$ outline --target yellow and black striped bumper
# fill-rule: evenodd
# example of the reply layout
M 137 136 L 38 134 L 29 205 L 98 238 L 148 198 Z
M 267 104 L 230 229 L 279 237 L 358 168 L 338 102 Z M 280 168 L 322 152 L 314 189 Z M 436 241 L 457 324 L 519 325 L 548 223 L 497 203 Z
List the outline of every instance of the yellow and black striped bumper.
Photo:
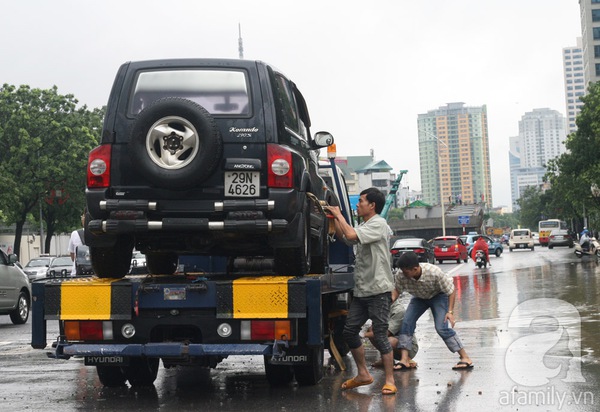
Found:
M 45 290 L 45 319 L 50 320 L 126 320 L 132 318 L 132 302 L 131 283 L 123 279 L 77 278 L 55 283 L 47 284 Z
M 302 318 L 306 317 L 306 283 L 293 277 L 279 276 L 263 276 L 259 277 L 246 277 L 226 282 L 217 282 L 217 318 L 252 319 Z

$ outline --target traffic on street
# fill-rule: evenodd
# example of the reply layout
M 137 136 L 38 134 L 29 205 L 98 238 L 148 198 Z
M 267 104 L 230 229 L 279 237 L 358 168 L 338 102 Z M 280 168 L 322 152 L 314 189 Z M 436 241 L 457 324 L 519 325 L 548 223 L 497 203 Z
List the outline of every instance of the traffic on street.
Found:
M 82 359 L 58 360 L 47 357 L 52 350 L 50 344 L 58 334 L 57 322 L 48 323 L 48 346 L 44 351 L 31 348 L 31 320 L 21 325 L 14 325 L 8 317 L 0 317 L 0 384 L 4 408 L 8 410 L 129 410 L 134 411 L 187 410 L 259 410 L 270 411 L 293 410 L 380 411 L 412 410 L 416 411 L 545 410 L 598 411 L 600 375 L 599 293 L 600 265 L 594 258 L 577 259 L 571 248 L 539 248 L 517 250 L 490 257 L 491 267 L 477 269 L 471 259 L 467 262 L 446 261 L 437 265 L 453 276 L 457 293 L 455 309 L 457 330 L 474 363 L 474 369 L 462 371 L 451 370 L 458 358 L 449 352 L 435 331 L 431 317 L 426 313 L 419 321 L 416 333 L 420 349 L 414 360 L 419 364 L 416 369 L 394 372 L 398 392 L 396 396 L 382 396 L 380 389 L 384 381 L 383 369 L 371 366 L 374 384 L 346 391 L 340 389 L 342 383 L 357 374 L 350 354 L 342 359 L 345 370 L 325 351 L 324 378 L 315 386 L 299 386 L 295 381 L 280 387 L 271 387 L 266 378 L 262 356 L 231 356 L 214 369 L 179 366 L 170 369 L 160 368 L 154 386 L 137 388 L 128 386 L 109 388 L 101 384 L 94 368 L 85 366 Z M 378 352 L 365 341 L 368 364 L 377 362 Z

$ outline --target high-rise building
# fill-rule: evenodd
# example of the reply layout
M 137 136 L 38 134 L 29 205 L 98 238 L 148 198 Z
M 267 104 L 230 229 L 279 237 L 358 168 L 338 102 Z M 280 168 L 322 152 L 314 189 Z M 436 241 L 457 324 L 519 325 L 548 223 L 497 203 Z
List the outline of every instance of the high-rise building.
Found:
M 577 37 L 577 46 L 563 48 L 563 67 L 565 95 L 565 104 L 567 116 L 567 134 L 575 132 L 577 128 L 575 120 L 581 109 L 583 103 L 579 98 L 585 94 L 586 86 L 583 53 L 582 39 Z
M 510 138 L 510 147 L 509 158 L 511 178 L 511 192 L 513 209 L 518 209 L 517 201 L 521 196 L 526 188 L 531 186 L 542 187 L 543 179 L 548 161 L 558 156 L 566 151 L 564 143 L 566 136 L 565 117 L 557 111 L 546 108 L 541 108 L 525 113 L 519 122 L 519 135 Z
M 580 8 L 584 68 L 585 76 L 585 86 L 591 82 L 597 82 L 600 78 L 600 0 L 579 0 Z
M 423 192 L 423 201 L 430 204 L 436 204 L 460 201 L 469 204 L 485 202 L 488 206 L 492 206 L 487 113 L 486 106 L 468 107 L 463 103 L 450 103 L 437 109 L 418 115 L 418 128 L 421 184 Z

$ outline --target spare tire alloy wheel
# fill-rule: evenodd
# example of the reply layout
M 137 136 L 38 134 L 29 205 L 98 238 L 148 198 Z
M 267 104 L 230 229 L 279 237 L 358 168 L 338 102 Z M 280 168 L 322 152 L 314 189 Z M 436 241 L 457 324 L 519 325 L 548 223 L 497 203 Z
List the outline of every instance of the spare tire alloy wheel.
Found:
M 152 161 L 161 168 L 173 170 L 182 168 L 188 165 L 197 155 L 200 145 L 198 133 L 194 125 L 184 118 L 176 116 L 168 116 L 160 119 L 151 126 L 148 132 L 146 140 L 146 152 Z
M 142 111 L 133 127 L 129 147 L 129 152 L 132 163 L 141 173 L 158 186 L 170 189 L 179 189 L 192 187 L 203 181 L 213 173 L 221 159 L 222 141 L 214 119 L 203 107 L 189 100 L 178 98 L 163 98 Z

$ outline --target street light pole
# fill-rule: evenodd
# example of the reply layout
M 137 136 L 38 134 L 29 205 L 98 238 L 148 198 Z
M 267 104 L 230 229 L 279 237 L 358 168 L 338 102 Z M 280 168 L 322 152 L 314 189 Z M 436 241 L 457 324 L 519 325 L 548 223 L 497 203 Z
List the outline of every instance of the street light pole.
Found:
M 444 194 L 443 196 L 442 183 L 441 163 L 439 160 L 439 153 L 437 156 L 438 169 L 438 173 L 439 187 L 441 207 L 442 235 L 446 237 L 445 213 Z M 444 142 L 440 140 L 437 136 L 423 129 L 418 129 L 419 131 L 429 136 L 434 138 L 437 142 L 443 144 L 448 150 L 448 145 Z
M 40 217 L 40 255 L 44 253 L 43 246 L 43 239 L 44 235 L 43 226 L 43 221 L 42 208 L 41 199 L 40 201 L 40 205 L 39 209 Z

